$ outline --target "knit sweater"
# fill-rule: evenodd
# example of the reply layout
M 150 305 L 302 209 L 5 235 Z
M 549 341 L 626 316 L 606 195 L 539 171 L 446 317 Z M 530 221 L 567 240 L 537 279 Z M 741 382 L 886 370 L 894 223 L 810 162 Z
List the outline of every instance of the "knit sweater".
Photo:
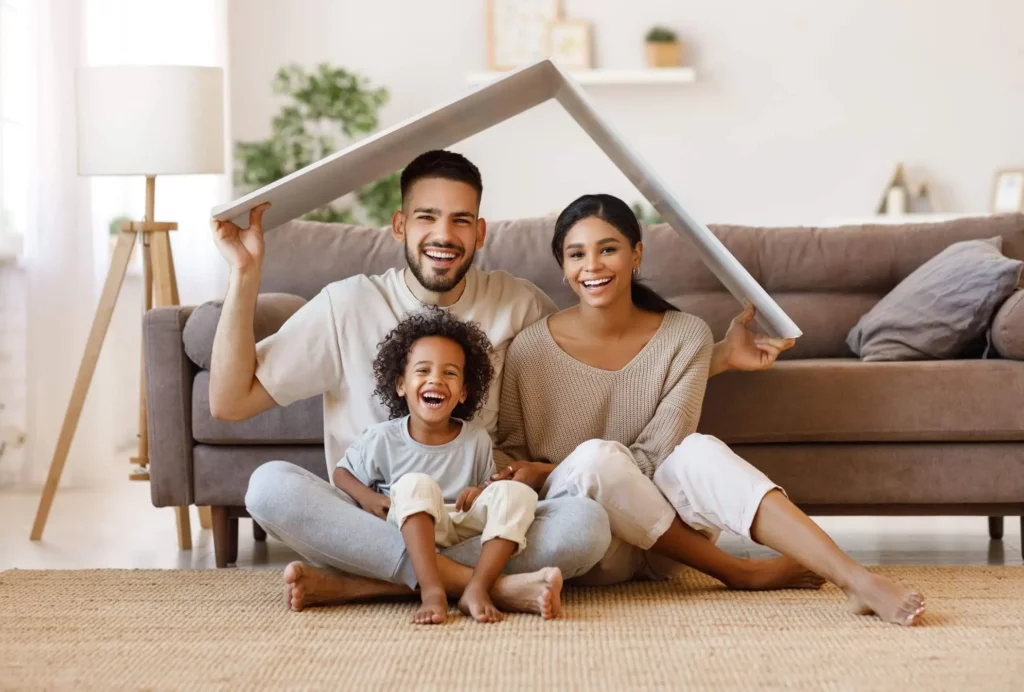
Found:
M 497 447 L 512 459 L 560 463 L 580 444 L 591 439 L 614 440 L 629 448 L 639 469 L 649 478 L 672 450 L 698 426 L 714 342 L 706 322 L 686 313 L 668 311 L 654 336 L 626 366 L 616 371 L 601 370 L 577 360 L 561 349 L 555 341 L 544 318 L 522 331 L 513 341 L 507 352 L 499 413 Z

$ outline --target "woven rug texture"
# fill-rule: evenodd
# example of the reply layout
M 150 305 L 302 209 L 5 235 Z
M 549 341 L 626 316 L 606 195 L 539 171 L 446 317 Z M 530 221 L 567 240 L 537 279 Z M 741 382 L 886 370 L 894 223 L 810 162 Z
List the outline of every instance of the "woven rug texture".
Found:
M 500 624 L 479 625 L 453 611 L 445 626 L 410 626 L 413 602 L 348 605 L 290 613 L 284 605 L 280 570 L 131 571 L 0 571 L 0 689 L 91 689 L 214 690 L 218 689 L 507 690 L 859 690 L 1024 690 L 1024 567 L 896 567 L 872 568 L 922 590 L 929 608 L 919 627 L 903 628 L 846 612 L 842 592 L 830 585 L 820 591 L 730 592 L 694 571 L 670 582 L 643 582 L 608 588 L 566 588 L 564 619 L 546 622 L 535 616 L 513 615 Z

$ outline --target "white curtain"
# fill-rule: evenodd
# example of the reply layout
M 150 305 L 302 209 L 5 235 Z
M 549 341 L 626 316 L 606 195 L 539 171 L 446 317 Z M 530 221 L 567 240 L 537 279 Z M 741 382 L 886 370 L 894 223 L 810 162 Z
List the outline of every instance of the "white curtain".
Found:
M 17 479 L 21 484 L 37 485 L 45 479 L 108 267 L 111 247 L 108 230 L 111 220 L 119 215 L 141 220 L 144 212 L 144 178 L 78 178 L 75 132 L 75 68 L 82 65 L 148 64 L 206 65 L 227 68 L 227 0 L 34 0 L 38 92 L 34 159 L 36 166 L 25 253 L 27 336 L 27 436 L 25 460 Z M 137 257 L 125 281 L 64 472 L 64 485 L 92 485 L 126 480 L 136 447 L 141 339 L 141 274 Z M 218 176 L 160 177 L 156 184 L 156 220 L 178 222 L 179 230 L 171 234 L 181 302 L 191 304 L 223 295 L 227 274 L 208 234 L 209 208 L 230 198 L 230 175 Z
M 30 4 L 34 51 L 28 66 L 33 75 L 29 106 L 29 194 L 24 261 L 26 285 L 26 417 L 27 433 L 24 463 L 18 478 L 22 483 L 37 484 L 45 477 L 87 333 L 94 300 L 94 281 L 89 228 L 90 202 L 88 182 L 77 175 L 74 94 L 74 75 L 83 58 L 82 5 L 74 0 L 39 0 Z M 68 480 L 80 477 L 84 459 L 97 455 L 100 434 L 93 411 L 86 411 L 69 461 Z

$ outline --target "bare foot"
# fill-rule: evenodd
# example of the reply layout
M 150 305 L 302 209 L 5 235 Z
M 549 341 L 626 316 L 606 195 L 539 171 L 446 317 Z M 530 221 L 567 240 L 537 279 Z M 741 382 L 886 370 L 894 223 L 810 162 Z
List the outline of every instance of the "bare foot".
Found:
M 356 600 L 378 597 L 399 597 L 411 595 L 412 591 L 403 586 L 385 583 L 349 575 L 333 570 L 319 568 L 297 561 L 286 566 L 284 573 L 286 605 L 292 610 L 297 612 L 309 606 L 341 604 Z
M 448 605 L 446 595 L 443 589 L 437 589 L 435 590 L 425 590 L 421 591 L 421 599 L 422 603 L 421 607 L 414 612 L 412 618 L 413 624 L 429 625 L 436 624 L 442 624 L 445 620 L 447 615 Z
M 849 588 L 844 589 L 849 598 L 849 607 L 855 613 L 864 615 L 873 614 L 888 622 L 901 625 L 910 626 L 915 624 L 925 609 L 924 597 L 918 592 L 903 586 L 883 576 L 864 571 L 866 573 L 854 581 Z
M 820 589 L 825 580 L 790 558 L 785 556 L 777 558 L 764 560 L 746 560 L 746 572 L 728 580 L 724 580 L 728 588 L 736 590 L 814 589 Z
M 499 622 L 503 619 L 503 615 L 494 604 L 486 590 L 470 584 L 465 590 L 458 603 L 459 611 L 479 622 L 484 623 Z
M 531 573 L 501 576 L 495 584 L 492 593 L 495 603 L 504 610 L 537 614 L 546 619 L 561 617 L 562 610 L 560 597 L 563 583 L 562 573 L 558 567 L 549 567 Z
M 296 561 L 286 566 L 284 573 L 286 603 L 293 611 L 300 612 L 304 607 L 326 604 L 344 603 L 352 598 L 348 586 L 348 578 L 340 573 L 313 567 L 305 563 Z

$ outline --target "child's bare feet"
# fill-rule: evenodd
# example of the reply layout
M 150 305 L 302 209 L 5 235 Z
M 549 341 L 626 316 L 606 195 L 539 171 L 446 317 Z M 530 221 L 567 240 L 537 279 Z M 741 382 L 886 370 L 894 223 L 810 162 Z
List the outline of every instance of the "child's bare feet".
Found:
M 547 619 L 560 617 L 562 613 L 560 596 L 563 583 L 562 572 L 556 567 L 548 567 L 532 573 L 502 576 L 495 584 L 492 590 L 494 601 L 503 610 L 538 614 Z
M 448 606 L 446 595 L 443 589 L 430 589 L 421 591 L 421 597 L 422 605 L 413 613 L 412 620 L 413 624 L 429 625 L 434 624 L 441 624 L 445 622 L 447 614 Z
M 850 586 L 844 589 L 849 598 L 849 607 L 855 613 L 864 615 L 875 614 L 885 621 L 896 624 L 910 626 L 915 624 L 925 609 L 924 597 L 918 592 L 903 586 L 883 576 L 864 571 L 865 573 L 852 582 Z
M 484 623 L 499 622 L 503 619 L 503 615 L 494 604 L 486 590 L 476 585 L 470 585 L 465 590 L 458 603 L 459 611 L 479 622 Z
M 746 560 L 746 571 L 724 581 L 728 588 L 736 590 L 814 589 L 820 589 L 825 580 L 790 558 L 785 556 L 777 558 L 764 560 Z

